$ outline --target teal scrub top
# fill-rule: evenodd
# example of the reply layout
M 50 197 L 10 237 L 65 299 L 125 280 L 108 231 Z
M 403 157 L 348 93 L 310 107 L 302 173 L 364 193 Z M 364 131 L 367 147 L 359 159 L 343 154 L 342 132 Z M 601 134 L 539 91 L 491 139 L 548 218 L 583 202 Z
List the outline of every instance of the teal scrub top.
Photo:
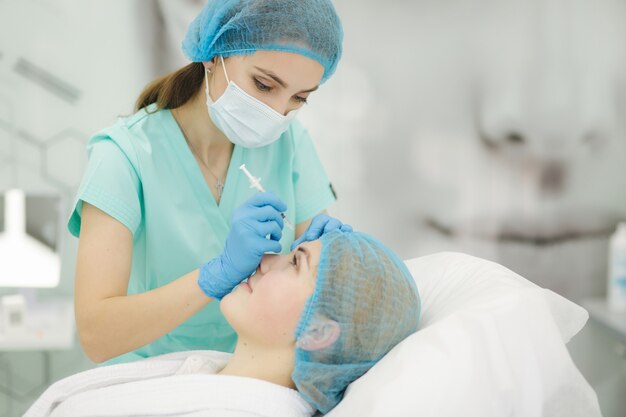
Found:
M 295 119 L 277 141 L 269 145 L 253 149 L 234 146 L 221 199 L 217 204 L 181 131 L 170 111 L 151 105 L 129 117 L 121 118 L 114 125 L 95 134 L 87 143 L 88 163 L 68 223 L 69 232 L 78 238 L 80 233 L 82 201 L 87 202 L 105 212 L 126 226 L 133 234 L 132 264 L 128 288 L 129 295 L 145 292 L 163 286 L 193 270 L 209 260 L 221 254 L 229 231 L 232 212 L 255 193 L 239 166 L 244 163 L 253 175 L 260 178 L 264 188 L 277 194 L 287 205 L 286 217 L 294 224 L 302 223 L 326 209 L 336 198 L 307 130 Z M 219 302 L 213 301 L 178 327 L 153 342 L 134 351 L 109 360 L 103 364 L 122 363 L 175 351 L 204 349 L 233 352 L 237 335 L 220 312 Z M 284 228 L 281 241 L 283 253 L 288 253 L 294 238 L 294 231 Z

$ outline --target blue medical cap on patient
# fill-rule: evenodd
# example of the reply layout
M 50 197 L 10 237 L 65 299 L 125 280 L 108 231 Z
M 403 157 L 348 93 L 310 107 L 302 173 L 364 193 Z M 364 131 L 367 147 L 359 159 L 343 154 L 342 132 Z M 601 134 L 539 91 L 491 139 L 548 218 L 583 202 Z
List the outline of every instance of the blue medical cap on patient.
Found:
M 327 413 L 339 403 L 347 386 L 366 372 L 397 344 L 417 330 L 420 308 L 419 294 L 413 278 L 403 262 L 390 249 L 374 238 L 363 233 L 334 231 L 321 236 L 322 246 L 315 290 L 306 303 L 295 334 L 296 345 L 295 364 L 292 379 L 301 395 L 313 406 L 323 413 Z M 335 341 L 326 347 L 318 348 L 315 344 L 328 339 Z
M 218 55 L 227 56 L 251 54 L 259 50 L 272 50 L 298 53 L 318 61 L 325 69 L 322 82 L 326 80 L 334 73 L 342 52 L 343 31 L 339 18 L 330 0 L 210 0 L 191 24 L 182 45 L 183 51 L 192 62 L 208 61 Z

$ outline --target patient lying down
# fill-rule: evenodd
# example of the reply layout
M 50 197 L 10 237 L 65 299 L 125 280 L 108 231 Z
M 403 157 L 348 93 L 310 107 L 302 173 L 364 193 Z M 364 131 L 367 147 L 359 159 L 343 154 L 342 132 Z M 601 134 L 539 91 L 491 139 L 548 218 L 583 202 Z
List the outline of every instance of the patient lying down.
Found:
M 401 260 L 376 239 L 362 233 L 333 231 L 312 242 L 303 243 L 288 255 L 266 255 L 254 275 L 223 299 L 219 308 L 239 336 L 234 354 L 210 351 L 176 352 L 130 363 L 98 368 L 77 374 L 55 383 L 34 404 L 24 416 L 77 416 L 97 414 L 111 416 L 134 415 L 212 415 L 311 416 L 318 410 L 325 414 L 339 403 L 347 386 L 361 376 L 397 344 L 417 329 L 419 310 L 419 296 L 413 279 Z

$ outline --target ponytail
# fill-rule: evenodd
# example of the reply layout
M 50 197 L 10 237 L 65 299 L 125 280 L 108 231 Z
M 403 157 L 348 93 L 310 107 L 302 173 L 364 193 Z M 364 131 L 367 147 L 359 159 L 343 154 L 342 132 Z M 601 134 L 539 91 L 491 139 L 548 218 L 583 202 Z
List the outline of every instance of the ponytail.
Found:
M 151 104 L 156 103 L 158 109 L 174 109 L 181 106 L 195 96 L 204 80 L 205 73 L 205 69 L 202 62 L 194 62 L 174 72 L 157 79 L 148 84 L 144 89 L 138 98 L 135 104 L 135 112 Z

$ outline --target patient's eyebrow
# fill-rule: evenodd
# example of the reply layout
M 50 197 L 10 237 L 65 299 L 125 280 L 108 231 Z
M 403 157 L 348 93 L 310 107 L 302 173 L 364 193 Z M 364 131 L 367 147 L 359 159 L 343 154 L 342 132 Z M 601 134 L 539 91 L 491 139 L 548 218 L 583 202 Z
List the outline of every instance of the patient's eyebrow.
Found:
M 297 251 L 300 251 L 304 253 L 306 257 L 307 263 L 310 269 L 310 252 L 307 250 L 302 246 L 298 246 Z

